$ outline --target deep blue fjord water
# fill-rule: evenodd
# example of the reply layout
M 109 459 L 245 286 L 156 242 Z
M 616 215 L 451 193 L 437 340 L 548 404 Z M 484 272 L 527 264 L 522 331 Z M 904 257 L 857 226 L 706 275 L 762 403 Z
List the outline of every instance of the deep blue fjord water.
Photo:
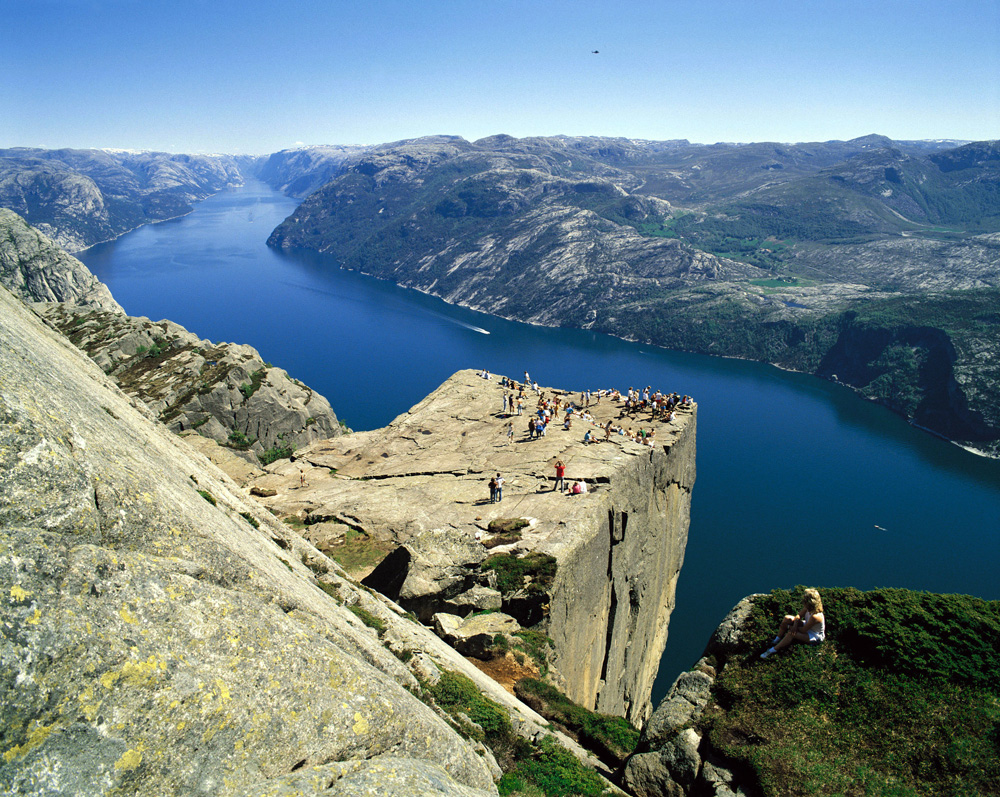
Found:
M 541 328 L 493 318 L 336 267 L 327 257 L 270 251 L 264 241 L 297 204 L 260 183 L 206 199 L 187 217 L 142 228 L 79 255 L 130 314 L 174 320 L 206 339 L 247 343 L 328 398 L 340 418 L 355 429 L 378 428 L 414 404 L 459 368 L 481 368 L 518 377 L 526 370 L 542 384 L 574 389 L 647 385 L 691 394 L 698 402 L 698 476 L 693 499 L 690 535 L 664 658 L 652 698 L 660 700 L 677 674 L 694 664 L 713 629 L 735 602 L 749 593 L 796 585 L 912 588 L 1000 599 L 1000 461 L 982 459 L 906 424 L 902 419 L 838 386 L 761 364 L 664 351 L 584 331 Z

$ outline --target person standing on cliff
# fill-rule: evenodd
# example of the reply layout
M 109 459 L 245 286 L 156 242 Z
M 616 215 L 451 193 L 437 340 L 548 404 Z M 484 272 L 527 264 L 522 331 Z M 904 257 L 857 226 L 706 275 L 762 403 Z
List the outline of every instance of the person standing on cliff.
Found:
M 565 489 L 565 482 L 564 478 L 565 472 L 565 465 L 561 460 L 557 460 L 554 466 L 556 475 L 553 491 L 557 489 L 561 492 Z
M 498 490 L 496 480 L 495 478 L 491 478 L 489 482 L 490 496 L 490 503 L 496 503 L 497 499 Z
M 512 443 L 514 437 L 514 433 L 513 422 L 509 422 L 506 434 L 506 442 L 508 445 Z
M 494 480 L 496 485 L 495 495 L 497 504 L 502 501 L 502 491 L 504 480 L 500 473 L 497 473 Z

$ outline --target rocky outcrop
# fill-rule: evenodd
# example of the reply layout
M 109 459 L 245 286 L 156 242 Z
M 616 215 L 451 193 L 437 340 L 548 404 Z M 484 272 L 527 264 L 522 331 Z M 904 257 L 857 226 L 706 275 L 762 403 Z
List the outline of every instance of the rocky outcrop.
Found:
M 64 302 L 120 314 L 124 312 L 113 298 L 108 288 L 93 275 L 85 265 L 59 248 L 43 234 L 32 227 L 14 212 L 0 207 L 0 284 L 25 302 Z
M 553 423 L 544 439 L 527 440 L 527 415 L 507 418 L 500 413 L 503 387 L 465 370 L 385 428 L 318 442 L 296 453 L 296 462 L 276 463 L 254 485 L 276 493 L 261 500 L 281 516 L 299 518 L 308 538 L 312 527 L 335 522 L 396 548 L 366 581 L 428 622 L 437 611 L 455 615 L 455 608 L 502 591 L 502 610 L 553 639 L 555 677 L 570 698 L 586 707 L 641 723 L 650 715 L 649 694 L 665 641 L 688 530 L 690 495 L 695 476 L 695 415 L 693 406 L 668 423 L 649 423 L 646 418 L 622 419 L 624 425 L 657 429 L 653 448 L 616 435 L 606 442 L 583 443 L 585 430 L 600 431 L 581 419 L 568 431 Z M 537 565 L 521 588 L 500 586 L 502 564 L 532 556 Z M 555 460 L 565 461 L 567 479 L 588 484 L 588 494 L 571 497 L 552 489 Z M 605 398 L 599 406 L 594 398 L 589 409 L 598 424 L 617 419 L 622 406 Z M 506 479 L 500 503 L 490 503 L 487 482 L 498 471 Z M 490 522 L 513 518 L 525 521 L 509 538 Z M 513 442 L 506 443 L 509 423 L 515 424 Z M 562 394 L 562 400 L 577 399 L 579 394 Z M 549 397 L 563 392 L 546 388 Z M 525 396 L 531 409 L 533 392 Z
M 224 188 L 241 185 L 244 179 L 236 159 L 223 155 L 189 155 L 126 150 L 49 150 L 34 148 L 0 149 L 0 206 L 14 210 L 68 251 L 78 251 L 99 242 L 112 239 L 140 225 L 187 214 L 193 204 Z
M 0 648 L 3 664 L 0 674 L 0 787 L 5 793 L 100 794 L 266 794 L 358 793 L 376 783 L 386 782 L 387 793 L 495 793 L 490 767 L 435 712 L 408 693 L 418 682 L 387 646 L 408 646 L 429 676 L 443 663 L 494 689 L 455 653 L 393 607 L 351 584 L 319 552 L 242 494 L 233 482 L 153 420 L 145 405 L 125 393 L 77 348 L 43 324 L 6 290 L 0 290 Z M 352 603 L 387 619 L 382 638 L 345 607 Z M 497 685 L 495 695 L 529 726 L 536 721 Z
M 326 399 L 286 373 L 266 362 L 252 346 L 227 343 L 215 344 L 199 338 L 182 327 L 169 321 L 156 322 L 101 310 L 92 311 L 62 304 L 41 305 L 34 308 L 51 324 L 85 352 L 130 395 L 140 398 L 169 429 L 176 432 L 191 430 L 242 453 L 254 463 L 288 453 L 319 439 L 336 437 L 344 431 Z
M 702 659 L 691 670 L 680 675 L 645 727 L 638 747 L 624 767 L 623 784 L 639 797 L 682 797 L 691 793 L 709 797 L 754 797 L 757 792 L 753 781 L 743 782 L 694 726 L 712 700 L 716 673 L 714 663 L 724 665 L 725 660 L 737 650 L 743 630 L 743 624 L 752 608 L 755 596 L 748 596 L 733 608 L 713 634 Z

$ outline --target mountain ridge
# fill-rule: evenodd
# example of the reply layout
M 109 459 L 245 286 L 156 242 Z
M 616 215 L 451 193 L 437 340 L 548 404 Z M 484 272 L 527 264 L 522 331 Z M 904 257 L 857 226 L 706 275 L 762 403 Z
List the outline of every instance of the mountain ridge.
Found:
M 964 324 L 953 310 L 958 300 L 973 307 L 1000 289 L 1000 216 L 994 215 L 994 193 L 1000 183 L 992 141 L 936 150 L 940 161 L 957 165 L 945 173 L 921 149 L 878 137 L 803 146 L 687 147 L 674 143 L 652 153 L 623 141 L 494 137 L 472 142 L 453 137 L 430 137 L 374 147 L 345 161 L 343 173 L 311 195 L 269 237 L 269 246 L 310 249 L 332 255 L 337 265 L 396 282 L 478 310 L 520 321 L 591 329 L 670 348 L 760 360 L 830 378 L 844 375 L 821 366 L 831 346 L 858 338 L 846 333 L 858 315 L 888 323 L 883 350 L 862 346 L 852 356 L 870 358 L 868 366 L 841 370 L 871 377 L 849 383 L 866 397 L 882 401 L 918 424 L 982 453 L 1000 454 L 1000 402 L 989 397 L 1000 382 L 998 346 L 990 343 L 993 321 L 979 311 Z M 906 315 L 917 303 L 924 318 L 953 340 L 948 368 L 930 368 L 930 338 L 910 335 Z M 924 212 L 926 221 L 908 220 L 887 201 L 902 193 L 902 210 Z M 885 383 L 908 385 L 906 401 L 886 400 Z M 737 199 L 681 206 L 695 196 L 711 197 L 736 190 Z M 742 169 L 733 171 L 729 162 L 742 156 Z M 641 169 L 625 161 L 642 156 Z M 944 220 L 955 229 L 936 229 Z M 933 305 L 943 316 L 927 315 Z

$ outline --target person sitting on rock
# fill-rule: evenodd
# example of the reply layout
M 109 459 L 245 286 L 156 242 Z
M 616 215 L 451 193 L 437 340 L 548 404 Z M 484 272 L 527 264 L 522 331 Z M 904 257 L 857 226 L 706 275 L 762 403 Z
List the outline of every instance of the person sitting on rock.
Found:
M 786 648 L 796 641 L 812 644 L 817 644 L 825 640 L 825 618 L 821 599 L 817 590 L 811 588 L 805 590 L 803 597 L 803 608 L 798 615 L 786 615 L 780 624 L 779 633 L 774 639 L 770 648 L 761 654 L 760 658 L 765 659 L 769 656 Z

